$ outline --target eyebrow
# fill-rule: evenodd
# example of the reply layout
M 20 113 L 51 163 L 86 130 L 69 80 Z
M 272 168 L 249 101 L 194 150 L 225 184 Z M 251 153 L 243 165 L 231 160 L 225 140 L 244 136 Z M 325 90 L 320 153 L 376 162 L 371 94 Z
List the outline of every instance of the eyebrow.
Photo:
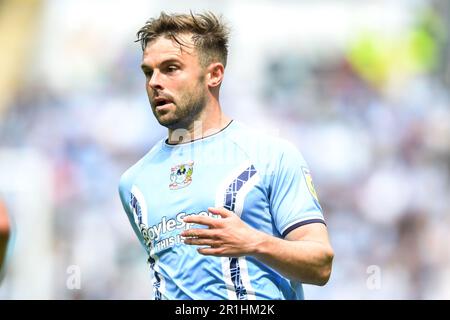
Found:
M 174 63 L 175 62 L 179 64 L 183 64 L 182 63 L 179 59 L 174 58 L 170 58 L 166 60 L 164 60 L 158 65 L 165 65 L 170 63 Z M 141 64 L 141 69 L 145 71 L 146 70 L 153 70 L 149 66 L 145 64 Z

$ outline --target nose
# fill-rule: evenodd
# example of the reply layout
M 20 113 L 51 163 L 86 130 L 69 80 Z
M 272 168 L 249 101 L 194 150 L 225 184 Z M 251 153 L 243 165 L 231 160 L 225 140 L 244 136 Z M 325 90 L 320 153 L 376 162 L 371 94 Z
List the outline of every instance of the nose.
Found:
M 148 85 L 151 89 L 155 90 L 159 90 L 163 89 L 162 83 L 161 80 L 161 75 L 159 71 L 158 70 L 154 70 L 151 77 L 148 81 Z

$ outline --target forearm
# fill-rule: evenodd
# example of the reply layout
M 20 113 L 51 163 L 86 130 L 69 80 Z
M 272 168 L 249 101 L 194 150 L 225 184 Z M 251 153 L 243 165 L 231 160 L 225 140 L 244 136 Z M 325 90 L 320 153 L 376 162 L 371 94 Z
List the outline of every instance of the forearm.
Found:
M 322 285 L 326 284 L 330 276 L 333 257 L 333 250 L 327 245 L 321 242 L 306 240 L 299 240 L 293 241 L 281 239 L 262 233 L 260 233 L 258 242 L 252 255 L 261 261 L 275 269 L 287 277 L 293 280 L 297 280 L 303 283 Z
M 320 223 L 305 225 L 288 233 L 286 240 L 277 238 L 250 227 L 232 212 L 223 208 L 207 208 L 210 212 L 221 216 L 221 220 L 208 217 L 192 215 L 184 218 L 183 222 L 205 225 L 209 228 L 192 228 L 181 232 L 185 244 L 203 246 L 197 250 L 204 255 L 224 256 L 228 257 L 253 256 L 275 269 L 290 279 L 312 284 L 323 285 L 328 281 L 331 271 L 331 266 L 333 258 L 333 251 L 329 243 L 326 227 Z

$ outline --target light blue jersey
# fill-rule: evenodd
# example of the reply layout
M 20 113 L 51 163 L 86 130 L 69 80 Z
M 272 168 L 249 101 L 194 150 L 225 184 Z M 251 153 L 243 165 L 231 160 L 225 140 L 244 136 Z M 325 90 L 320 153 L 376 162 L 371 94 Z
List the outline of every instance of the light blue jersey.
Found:
M 275 237 L 283 238 L 291 231 L 300 226 L 311 223 L 325 223 L 306 162 L 294 146 L 283 140 L 254 132 L 233 120 L 228 126 L 221 131 L 205 138 L 182 144 L 172 145 L 163 140 L 156 144 L 149 153 L 123 174 L 119 188 L 122 204 L 135 231 L 148 253 L 153 276 L 154 299 L 303 299 L 302 283 L 291 281 L 280 273 L 251 256 L 235 258 L 204 256 L 197 252 L 197 246 L 187 245 L 181 241 L 180 234 L 184 229 L 202 226 L 183 223 L 183 217 L 193 214 L 210 215 L 208 207 L 224 207 L 232 211 L 250 226 Z

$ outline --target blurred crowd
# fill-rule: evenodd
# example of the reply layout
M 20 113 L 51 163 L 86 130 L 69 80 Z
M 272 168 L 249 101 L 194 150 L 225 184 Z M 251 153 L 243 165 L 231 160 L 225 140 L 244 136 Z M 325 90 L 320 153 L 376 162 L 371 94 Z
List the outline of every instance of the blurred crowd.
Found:
M 245 68 L 237 57 L 244 48 L 231 45 L 231 73 L 226 75 L 222 97 L 225 110 L 236 119 L 249 125 L 270 130 L 296 144 L 309 164 L 324 213 L 335 252 L 334 269 L 329 283 L 324 287 L 305 286 L 305 294 L 308 299 L 424 299 L 450 298 L 450 203 L 450 118 L 449 21 L 450 7 L 443 1 L 425 1 L 411 9 L 412 22 L 391 38 L 371 33 L 361 34 L 336 47 L 316 46 L 314 51 L 298 49 L 294 44 L 264 58 L 253 84 L 255 91 L 242 89 L 246 84 L 233 69 Z M 127 27 L 131 31 L 108 34 L 101 27 L 90 29 L 85 24 L 68 29 L 63 33 L 52 28 L 65 18 L 57 1 L 49 1 L 42 9 L 42 19 L 53 17 L 57 21 L 41 23 L 35 43 L 43 43 L 28 58 L 27 71 L 11 103 L 0 116 L 0 149 L 9 150 L 33 149 L 49 166 L 49 174 L 36 176 L 48 180 L 49 198 L 43 213 L 49 216 L 51 237 L 49 249 L 52 260 L 52 275 L 48 281 L 46 298 L 67 299 L 146 299 L 150 297 L 151 283 L 145 253 L 137 240 L 121 207 L 117 190 L 120 175 L 167 133 L 153 118 L 144 89 L 144 78 L 139 69 L 141 54 L 139 45 L 133 43 L 133 32 L 146 18 Z M 0 191 L 16 224 L 17 246 L 11 250 L 5 279 L 0 289 L 0 298 L 19 298 L 25 294 L 17 289 L 21 257 L 19 238 L 24 236 L 31 251 L 33 246 L 33 231 L 24 235 L 20 217 L 15 217 L 18 200 L 4 182 Z M 72 265 L 80 266 L 81 289 L 67 288 L 68 268 Z M 54 37 L 65 35 L 58 52 L 53 51 Z M 29 229 L 39 230 L 39 220 Z M 8 165 L 0 155 L 0 167 Z M 160 12 L 149 10 L 148 17 Z M 78 6 L 71 2 L 72 9 Z

